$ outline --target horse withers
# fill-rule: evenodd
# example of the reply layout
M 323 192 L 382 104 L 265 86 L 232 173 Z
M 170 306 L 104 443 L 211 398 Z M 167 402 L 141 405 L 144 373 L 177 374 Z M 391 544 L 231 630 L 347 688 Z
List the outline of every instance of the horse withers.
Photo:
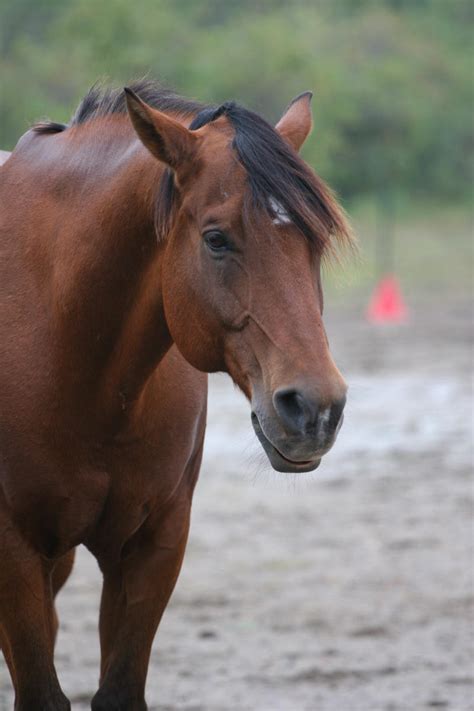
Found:
M 71 708 L 59 685 L 53 661 L 57 621 L 53 599 L 71 571 L 75 547 L 82 542 L 95 555 L 104 576 L 99 625 L 101 652 L 100 686 L 92 701 L 92 710 L 145 710 L 145 684 L 152 640 L 179 573 L 187 540 L 192 496 L 201 461 L 206 418 L 207 372 L 226 371 L 250 400 L 253 427 L 273 467 L 282 472 L 313 471 L 333 443 L 342 419 L 346 386 L 331 357 L 322 321 L 321 260 L 339 243 L 351 243 L 350 229 L 331 192 L 296 153 L 311 129 L 310 93 L 297 96 L 274 129 L 257 115 L 230 101 L 218 107 L 204 106 L 178 96 L 147 81 L 124 91 L 92 89 L 68 125 L 44 122 L 30 129 L 0 170 L 0 452 L 0 642 L 15 686 L 16 711 L 61 711 Z

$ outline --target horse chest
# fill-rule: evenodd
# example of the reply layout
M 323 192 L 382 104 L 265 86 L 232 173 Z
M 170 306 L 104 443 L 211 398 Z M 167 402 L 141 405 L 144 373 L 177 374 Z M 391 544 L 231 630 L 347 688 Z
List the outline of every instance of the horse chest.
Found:
M 3 491 L 12 519 L 32 547 L 47 557 L 56 557 L 79 544 L 100 516 L 107 498 L 110 481 L 108 473 L 101 469 L 91 466 L 71 468 L 71 462 L 62 462 L 43 456 L 28 461 L 28 457 L 17 458 L 14 464 L 4 460 L 0 478 Z
M 159 449 L 143 447 L 133 447 L 122 452 L 114 452 L 110 459 L 110 480 L 108 493 L 100 517 L 84 541 L 86 545 L 94 554 L 101 565 L 106 561 L 106 565 L 117 563 L 120 559 L 124 545 L 142 528 L 150 516 L 154 517 L 158 511 L 170 501 L 186 479 L 186 465 L 182 464 L 171 466 L 164 451 L 160 454 Z

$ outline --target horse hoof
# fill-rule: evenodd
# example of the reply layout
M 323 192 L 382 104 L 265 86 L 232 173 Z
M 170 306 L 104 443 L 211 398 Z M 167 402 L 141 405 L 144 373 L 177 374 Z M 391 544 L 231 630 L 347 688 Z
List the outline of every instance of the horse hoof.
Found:
M 92 699 L 91 706 L 91 711 L 147 711 L 148 707 L 144 699 L 131 698 L 127 692 L 117 689 L 108 689 L 104 688 L 99 690 Z

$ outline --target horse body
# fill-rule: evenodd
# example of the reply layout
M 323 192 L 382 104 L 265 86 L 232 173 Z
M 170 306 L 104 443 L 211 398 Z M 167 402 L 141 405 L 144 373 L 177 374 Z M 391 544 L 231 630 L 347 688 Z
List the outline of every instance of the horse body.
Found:
M 155 631 L 178 576 L 186 544 L 193 490 L 199 473 L 205 429 L 208 371 L 226 370 L 252 402 L 254 428 L 273 465 L 283 471 L 306 471 L 316 467 L 336 436 L 340 424 L 345 386 L 331 359 L 320 318 L 319 253 L 300 237 L 289 237 L 298 216 L 275 182 L 267 199 L 275 214 L 256 216 L 260 231 L 275 232 L 276 251 L 272 258 L 251 235 L 245 159 L 237 161 L 230 142 L 240 131 L 222 115 L 207 116 L 201 127 L 188 128 L 198 108 L 177 103 L 161 94 L 157 98 L 165 113 L 152 109 L 130 92 L 128 109 L 139 141 L 125 112 L 90 110 L 92 120 L 65 127 L 48 126 L 27 132 L 0 171 L 0 393 L 0 556 L 0 642 L 12 675 L 18 711 L 69 709 L 54 672 L 53 651 L 57 625 L 53 598 L 71 571 L 74 547 L 83 542 L 96 557 L 104 576 L 100 618 L 101 682 L 91 708 L 142 710 L 149 655 Z M 308 131 L 306 98 L 291 107 L 278 129 L 285 140 L 300 144 Z M 334 203 L 327 201 L 317 226 L 335 230 L 345 227 Z M 304 188 L 316 206 L 328 198 L 320 183 Z M 272 129 L 263 128 L 285 159 L 294 160 Z M 295 162 L 293 179 L 303 181 L 303 168 Z M 309 221 L 311 213 L 299 198 L 302 214 Z M 297 276 L 299 289 L 287 282 Z
M 206 375 L 192 368 L 176 350 L 164 328 L 159 279 L 161 253 L 154 234 L 151 194 L 144 206 L 143 199 L 153 181 L 141 184 L 146 177 L 153 178 L 161 166 L 136 144 L 135 154 L 123 160 L 120 141 L 111 140 L 122 159 L 107 161 L 101 151 L 87 150 L 88 134 L 76 156 L 71 135 L 40 136 L 30 133 L 21 140 L 12 159 L 1 171 L 0 204 L 6 205 L 15 194 L 15 216 L 3 209 L 1 216 L 2 257 L 0 271 L 2 348 L 0 359 L 2 483 L 1 531 L 16 527 L 17 548 L 24 547 L 26 561 L 2 566 L 0 585 L 10 586 L 13 580 L 35 580 L 32 568 L 42 568 L 35 595 L 48 595 L 44 579 L 73 547 L 83 542 L 94 552 L 105 575 L 130 587 L 131 600 L 145 600 L 158 584 L 165 588 L 161 605 L 163 610 L 176 575 L 167 573 L 164 558 L 174 557 L 179 568 L 188 524 L 191 495 L 198 473 L 204 436 L 207 389 Z M 139 577 L 131 562 L 129 576 L 123 573 L 125 543 L 130 557 L 137 554 L 134 547 L 150 545 L 161 570 L 154 572 L 153 555 L 146 564 L 147 576 Z M 18 707 L 43 708 L 36 690 L 33 698 L 18 699 Z M 138 160 L 140 176 L 130 191 L 130 173 Z M 9 625 L 18 625 L 18 618 L 3 623 L 10 638 Z M 140 219 L 126 219 L 129 210 Z M 40 680 L 34 679 L 35 689 L 41 689 Z M 138 324 L 135 312 L 142 314 Z
M 75 155 L 74 137 L 60 134 L 46 138 L 32 134 L 24 137 L 1 178 L 0 201 L 21 179 L 21 191 L 15 202 L 20 216 L 13 229 L 7 224 L 2 230 L 4 245 L 0 279 L 3 301 L 0 328 L 5 340 L 0 370 L 2 398 L 2 431 L 10 433 L 4 443 L 3 489 L 16 520 L 26 526 L 25 534 L 45 555 L 54 556 L 87 539 L 101 514 L 119 475 L 132 479 L 145 502 L 137 502 L 138 509 L 156 492 L 165 501 L 168 488 L 174 488 L 175 471 L 170 478 L 153 476 L 166 451 L 181 451 L 185 463 L 201 445 L 202 431 L 190 448 L 188 433 L 205 408 L 205 376 L 190 367 L 174 348 L 158 369 L 156 365 L 172 343 L 160 327 L 164 322 L 158 277 L 160 256 L 153 229 L 153 207 L 132 203 L 142 201 L 142 185 L 136 185 L 136 196 L 130 188 L 129 172 L 134 170 L 133 160 L 106 161 L 102 152 L 88 151 L 87 138 L 80 141 L 80 156 Z M 148 177 L 147 188 L 160 165 L 140 149 L 141 179 Z M 170 411 L 180 402 L 183 434 L 171 430 Z M 129 210 L 141 216 L 142 224 L 126 220 Z M 136 483 L 143 469 L 154 484 Z M 131 508 L 125 520 L 139 516 L 131 511 L 134 496 L 123 498 Z M 144 322 L 138 326 L 132 315 L 139 308 Z M 126 452 L 131 452 L 130 472 L 125 471 Z M 99 207 L 86 211 L 94 199 Z M 81 174 L 86 160 L 87 179 Z M 97 213 L 103 229 L 97 230 Z M 135 334 L 126 318 L 132 318 Z M 123 541 L 114 540 L 119 549 Z M 188 397 L 182 397 L 186 385 Z

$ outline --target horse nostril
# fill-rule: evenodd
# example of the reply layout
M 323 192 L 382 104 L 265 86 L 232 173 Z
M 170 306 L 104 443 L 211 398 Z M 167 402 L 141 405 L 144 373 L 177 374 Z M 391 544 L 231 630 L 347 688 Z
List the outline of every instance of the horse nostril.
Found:
M 273 393 L 273 403 L 275 410 L 288 434 L 304 436 L 312 433 L 325 442 L 336 434 L 342 422 L 342 415 L 346 400 L 345 396 L 335 401 L 329 406 L 321 408 L 317 399 L 296 388 L 280 388 Z
M 283 388 L 276 391 L 273 396 L 273 403 L 276 411 L 285 426 L 290 432 L 299 434 L 315 424 L 318 416 L 318 406 L 316 402 L 307 398 L 299 391 L 295 389 Z

